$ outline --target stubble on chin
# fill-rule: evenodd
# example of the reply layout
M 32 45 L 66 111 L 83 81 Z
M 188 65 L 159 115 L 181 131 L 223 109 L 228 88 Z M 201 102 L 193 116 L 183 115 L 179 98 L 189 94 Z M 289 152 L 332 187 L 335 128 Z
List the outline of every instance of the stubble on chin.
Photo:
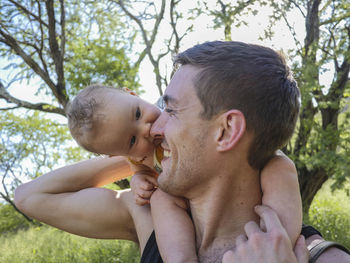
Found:
M 201 131 L 197 132 L 195 138 L 192 142 L 189 148 L 187 144 L 181 145 L 181 154 L 177 154 L 173 157 L 171 161 L 178 160 L 175 166 L 173 162 L 165 171 L 164 168 L 162 174 L 158 178 L 158 182 L 159 188 L 165 192 L 175 196 L 185 197 L 188 198 L 188 194 L 198 185 L 200 184 L 202 178 L 201 176 L 206 172 L 201 169 L 203 162 L 207 162 L 205 156 L 208 150 L 206 146 L 206 142 L 208 135 L 207 129 L 202 129 Z

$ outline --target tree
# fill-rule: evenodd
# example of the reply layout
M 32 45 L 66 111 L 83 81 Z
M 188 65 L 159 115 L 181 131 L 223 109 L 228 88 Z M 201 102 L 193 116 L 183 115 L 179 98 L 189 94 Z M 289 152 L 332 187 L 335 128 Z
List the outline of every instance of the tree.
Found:
M 16 187 L 26 181 L 33 179 L 43 173 L 48 171 L 54 167 L 57 162 L 70 162 L 89 157 L 87 153 L 79 150 L 78 148 L 67 143 L 71 139 L 66 126 L 57 122 L 57 121 L 42 117 L 44 115 L 38 111 L 31 113 L 25 113 L 25 117 L 19 116 L 9 111 L 5 111 L 0 114 L 0 173 L 2 185 L 0 193 L 1 197 L 18 212 L 24 216 L 27 220 L 32 222 L 33 221 L 17 209 L 13 202 L 13 192 Z
M 224 27 L 224 35 L 226 41 L 231 41 L 233 40 L 231 31 L 233 27 L 239 27 L 242 25 L 248 25 L 248 21 L 246 21 L 246 16 L 250 14 L 257 15 L 258 13 L 258 8 L 256 4 L 257 2 L 260 6 L 264 6 L 267 4 L 266 1 L 249 0 L 247 1 L 232 1 L 218 0 L 214 2 L 206 1 L 198 1 L 198 7 L 193 10 L 195 15 L 201 15 L 204 11 L 208 16 L 213 17 L 213 28 L 218 29 Z
M 302 95 L 302 104 L 298 126 L 294 138 L 285 150 L 295 160 L 298 172 L 304 212 L 306 216 L 314 196 L 326 180 L 333 177 L 335 181 L 333 188 L 340 188 L 350 173 L 350 154 L 349 111 L 345 109 L 350 104 L 348 99 L 350 87 L 349 81 L 350 61 L 350 3 L 345 1 L 298 0 L 300 1 L 270 1 L 275 11 L 272 17 L 272 23 L 281 19 L 285 22 L 295 40 L 296 49 L 289 52 L 293 60 L 293 67 Z M 297 10 L 305 20 L 305 27 L 306 33 L 303 44 L 299 39 L 291 21 L 289 14 L 290 10 Z M 333 78 L 331 83 L 322 83 L 321 78 L 328 71 L 333 71 Z
M 78 89 L 92 81 L 104 81 L 133 89 L 138 87 L 136 76 L 137 69 L 130 65 L 124 51 L 129 49 L 125 41 L 118 40 L 115 36 L 122 32 L 121 26 L 115 18 L 116 10 L 110 9 L 106 12 L 105 2 L 94 3 L 73 1 L 41 1 L 27 0 L 19 1 L 7 0 L 0 3 L 4 14 L 0 21 L 0 53 L 11 61 L 5 68 L 21 69 L 9 82 L 9 86 L 14 80 L 29 79 L 35 76 L 43 80 L 42 89 L 45 89 L 45 93 L 50 95 L 56 103 L 41 103 L 35 104 L 25 101 L 16 98 L 8 92 L 7 87 L 0 86 L 0 97 L 13 104 L 17 107 L 22 107 L 65 115 L 64 110 L 69 100 L 70 95 L 74 95 Z M 78 72 L 79 66 L 89 74 L 75 76 Z
M 168 84 L 169 75 L 161 71 L 161 61 L 170 55 L 171 57 L 178 53 L 181 40 L 192 30 L 193 25 L 188 26 L 180 33 L 177 27 L 179 21 L 183 19 L 184 14 L 178 11 L 181 0 L 169 0 L 169 23 L 163 23 L 163 31 L 171 32 L 167 36 L 162 38 L 164 44 L 157 43 L 158 34 L 165 16 L 167 1 L 163 0 L 155 1 L 136 1 L 110 0 L 109 1 L 119 6 L 121 10 L 129 20 L 133 22 L 141 35 L 141 41 L 144 48 L 140 54 L 136 64 L 139 64 L 147 56 L 152 65 L 156 80 L 156 84 L 160 95 L 163 95 L 163 90 Z M 137 6 L 139 10 L 144 10 L 136 13 L 131 12 L 130 8 Z M 174 74 L 174 69 L 172 68 L 170 76 Z M 155 48 L 156 44 L 158 48 Z
M 92 82 L 101 82 L 129 88 L 139 92 L 139 87 L 137 74 L 138 64 L 133 65 L 128 57 L 133 41 L 133 34 L 128 35 L 124 30 L 124 25 L 119 21 L 116 8 L 103 1 L 98 2 L 69 0 L 71 1 L 1 0 L 0 5 L 2 15 L 0 19 L 0 55 L 5 58 L 3 68 L 8 71 L 13 70 L 6 79 L 0 79 L 0 98 L 5 106 L 0 109 L 1 127 L 0 133 L 1 145 L 0 169 L 2 181 L 0 196 L 11 205 L 15 207 L 12 200 L 14 187 L 26 180 L 32 179 L 60 164 L 86 158 L 88 154 L 73 146 L 71 138 L 67 129 L 64 125 L 65 110 L 72 96 L 76 94 L 78 90 Z M 20 99 L 17 94 L 11 94 L 11 87 L 14 83 L 25 80 L 39 82 L 37 93 L 43 102 L 35 103 L 29 100 Z M 49 116 L 38 113 L 53 114 Z M 60 122 L 57 116 L 61 116 Z

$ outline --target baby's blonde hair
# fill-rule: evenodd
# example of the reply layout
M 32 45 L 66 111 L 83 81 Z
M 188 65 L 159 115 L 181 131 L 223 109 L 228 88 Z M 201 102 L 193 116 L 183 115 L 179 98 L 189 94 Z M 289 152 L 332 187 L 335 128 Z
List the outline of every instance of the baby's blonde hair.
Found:
M 101 111 L 104 107 L 105 102 L 102 96 L 100 96 L 102 92 L 109 91 L 118 91 L 122 92 L 121 90 L 113 87 L 99 84 L 94 84 L 88 86 L 79 92 L 73 100 L 69 104 L 67 108 L 66 113 L 68 120 L 68 126 L 72 136 L 77 142 L 80 146 L 87 150 L 91 152 L 96 152 L 93 150 L 91 141 L 95 139 L 94 138 L 97 132 L 100 121 L 102 120 L 104 116 Z

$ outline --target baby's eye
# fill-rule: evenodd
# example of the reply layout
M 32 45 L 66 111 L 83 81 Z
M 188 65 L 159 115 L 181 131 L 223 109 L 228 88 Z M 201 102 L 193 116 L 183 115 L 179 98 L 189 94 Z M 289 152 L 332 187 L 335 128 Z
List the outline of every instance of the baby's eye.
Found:
M 136 113 L 135 117 L 136 115 L 136 120 L 140 120 L 139 119 L 141 115 L 140 109 L 141 108 L 137 107 Z
M 136 140 L 136 136 L 132 136 L 131 140 L 130 141 L 130 148 L 135 144 Z

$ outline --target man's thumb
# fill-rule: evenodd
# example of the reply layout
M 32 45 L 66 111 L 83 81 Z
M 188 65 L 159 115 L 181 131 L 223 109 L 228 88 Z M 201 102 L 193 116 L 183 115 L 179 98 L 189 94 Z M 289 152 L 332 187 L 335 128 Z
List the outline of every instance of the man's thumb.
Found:
M 306 238 L 302 235 L 300 235 L 296 242 L 294 249 L 294 252 L 296 256 L 298 263 L 307 263 L 309 259 L 309 252 L 306 246 L 305 239 Z

